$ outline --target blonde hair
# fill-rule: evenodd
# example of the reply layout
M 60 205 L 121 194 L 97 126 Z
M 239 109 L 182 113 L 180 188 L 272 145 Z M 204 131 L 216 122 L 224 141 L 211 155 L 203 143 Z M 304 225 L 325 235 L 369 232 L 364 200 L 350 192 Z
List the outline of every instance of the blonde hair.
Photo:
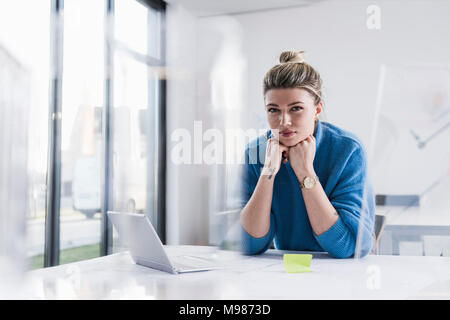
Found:
M 315 69 L 305 62 L 303 55 L 304 51 L 286 51 L 281 53 L 279 59 L 280 63 L 271 68 L 265 75 L 263 83 L 263 90 L 264 96 L 270 89 L 289 88 L 302 88 L 308 91 L 314 98 L 314 103 L 317 104 L 322 100 L 322 81 L 319 73 Z

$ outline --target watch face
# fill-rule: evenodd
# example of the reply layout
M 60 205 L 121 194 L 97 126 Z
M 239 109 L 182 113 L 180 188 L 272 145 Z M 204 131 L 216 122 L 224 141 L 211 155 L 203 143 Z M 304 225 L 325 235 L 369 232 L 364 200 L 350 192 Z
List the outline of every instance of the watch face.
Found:
M 305 178 L 303 183 L 304 183 L 305 188 L 309 189 L 313 187 L 314 187 L 315 183 L 315 179 L 311 177 L 307 177 Z

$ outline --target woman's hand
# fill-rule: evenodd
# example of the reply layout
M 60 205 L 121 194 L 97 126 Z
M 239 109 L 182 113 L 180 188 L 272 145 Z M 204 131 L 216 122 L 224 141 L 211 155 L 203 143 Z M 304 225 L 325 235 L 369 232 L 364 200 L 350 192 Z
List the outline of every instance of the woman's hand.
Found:
M 273 138 L 270 138 L 267 143 L 266 153 L 264 167 L 261 173 L 263 175 L 268 175 L 270 179 L 277 174 L 280 168 L 283 152 L 287 155 L 290 149 L 279 142 L 279 141 Z
M 299 180 L 303 179 L 306 176 L 310 176 L 315 175 L 314 170 L 313 163 L 315 155 L 316 149 L 316 142 L 315 138 L 312 134 L 294 146 L 289 148 L 288 152 L 290 164 Z

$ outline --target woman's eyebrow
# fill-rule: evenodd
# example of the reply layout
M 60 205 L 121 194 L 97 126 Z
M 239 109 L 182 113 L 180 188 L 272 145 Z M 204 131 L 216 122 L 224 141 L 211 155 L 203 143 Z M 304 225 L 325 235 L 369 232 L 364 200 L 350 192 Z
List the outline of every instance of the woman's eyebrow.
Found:
M 299 101 L 294 101 L 296 102 L 289 103 L 288 106 L 291 106 L 297 104 L 303 104 L 303 102 Z M 278 105 L 274 103 L 270 103 L 265 106 L 274 106 L 278 107 Z
M 297 101 L 293 102 L 287 105 L 289 106 L 297 104 L 303 104 L 303 102 L 301 101 Z

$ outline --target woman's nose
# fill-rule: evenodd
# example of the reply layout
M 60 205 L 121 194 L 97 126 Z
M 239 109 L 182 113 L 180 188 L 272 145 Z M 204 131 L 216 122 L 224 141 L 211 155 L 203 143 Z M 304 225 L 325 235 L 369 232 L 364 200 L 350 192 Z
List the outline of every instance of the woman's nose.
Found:
M 280 125 L 282 126 L 286 126 L 291 125 L 291 119 L 288 113 L 281 113 L 280 118 Z

